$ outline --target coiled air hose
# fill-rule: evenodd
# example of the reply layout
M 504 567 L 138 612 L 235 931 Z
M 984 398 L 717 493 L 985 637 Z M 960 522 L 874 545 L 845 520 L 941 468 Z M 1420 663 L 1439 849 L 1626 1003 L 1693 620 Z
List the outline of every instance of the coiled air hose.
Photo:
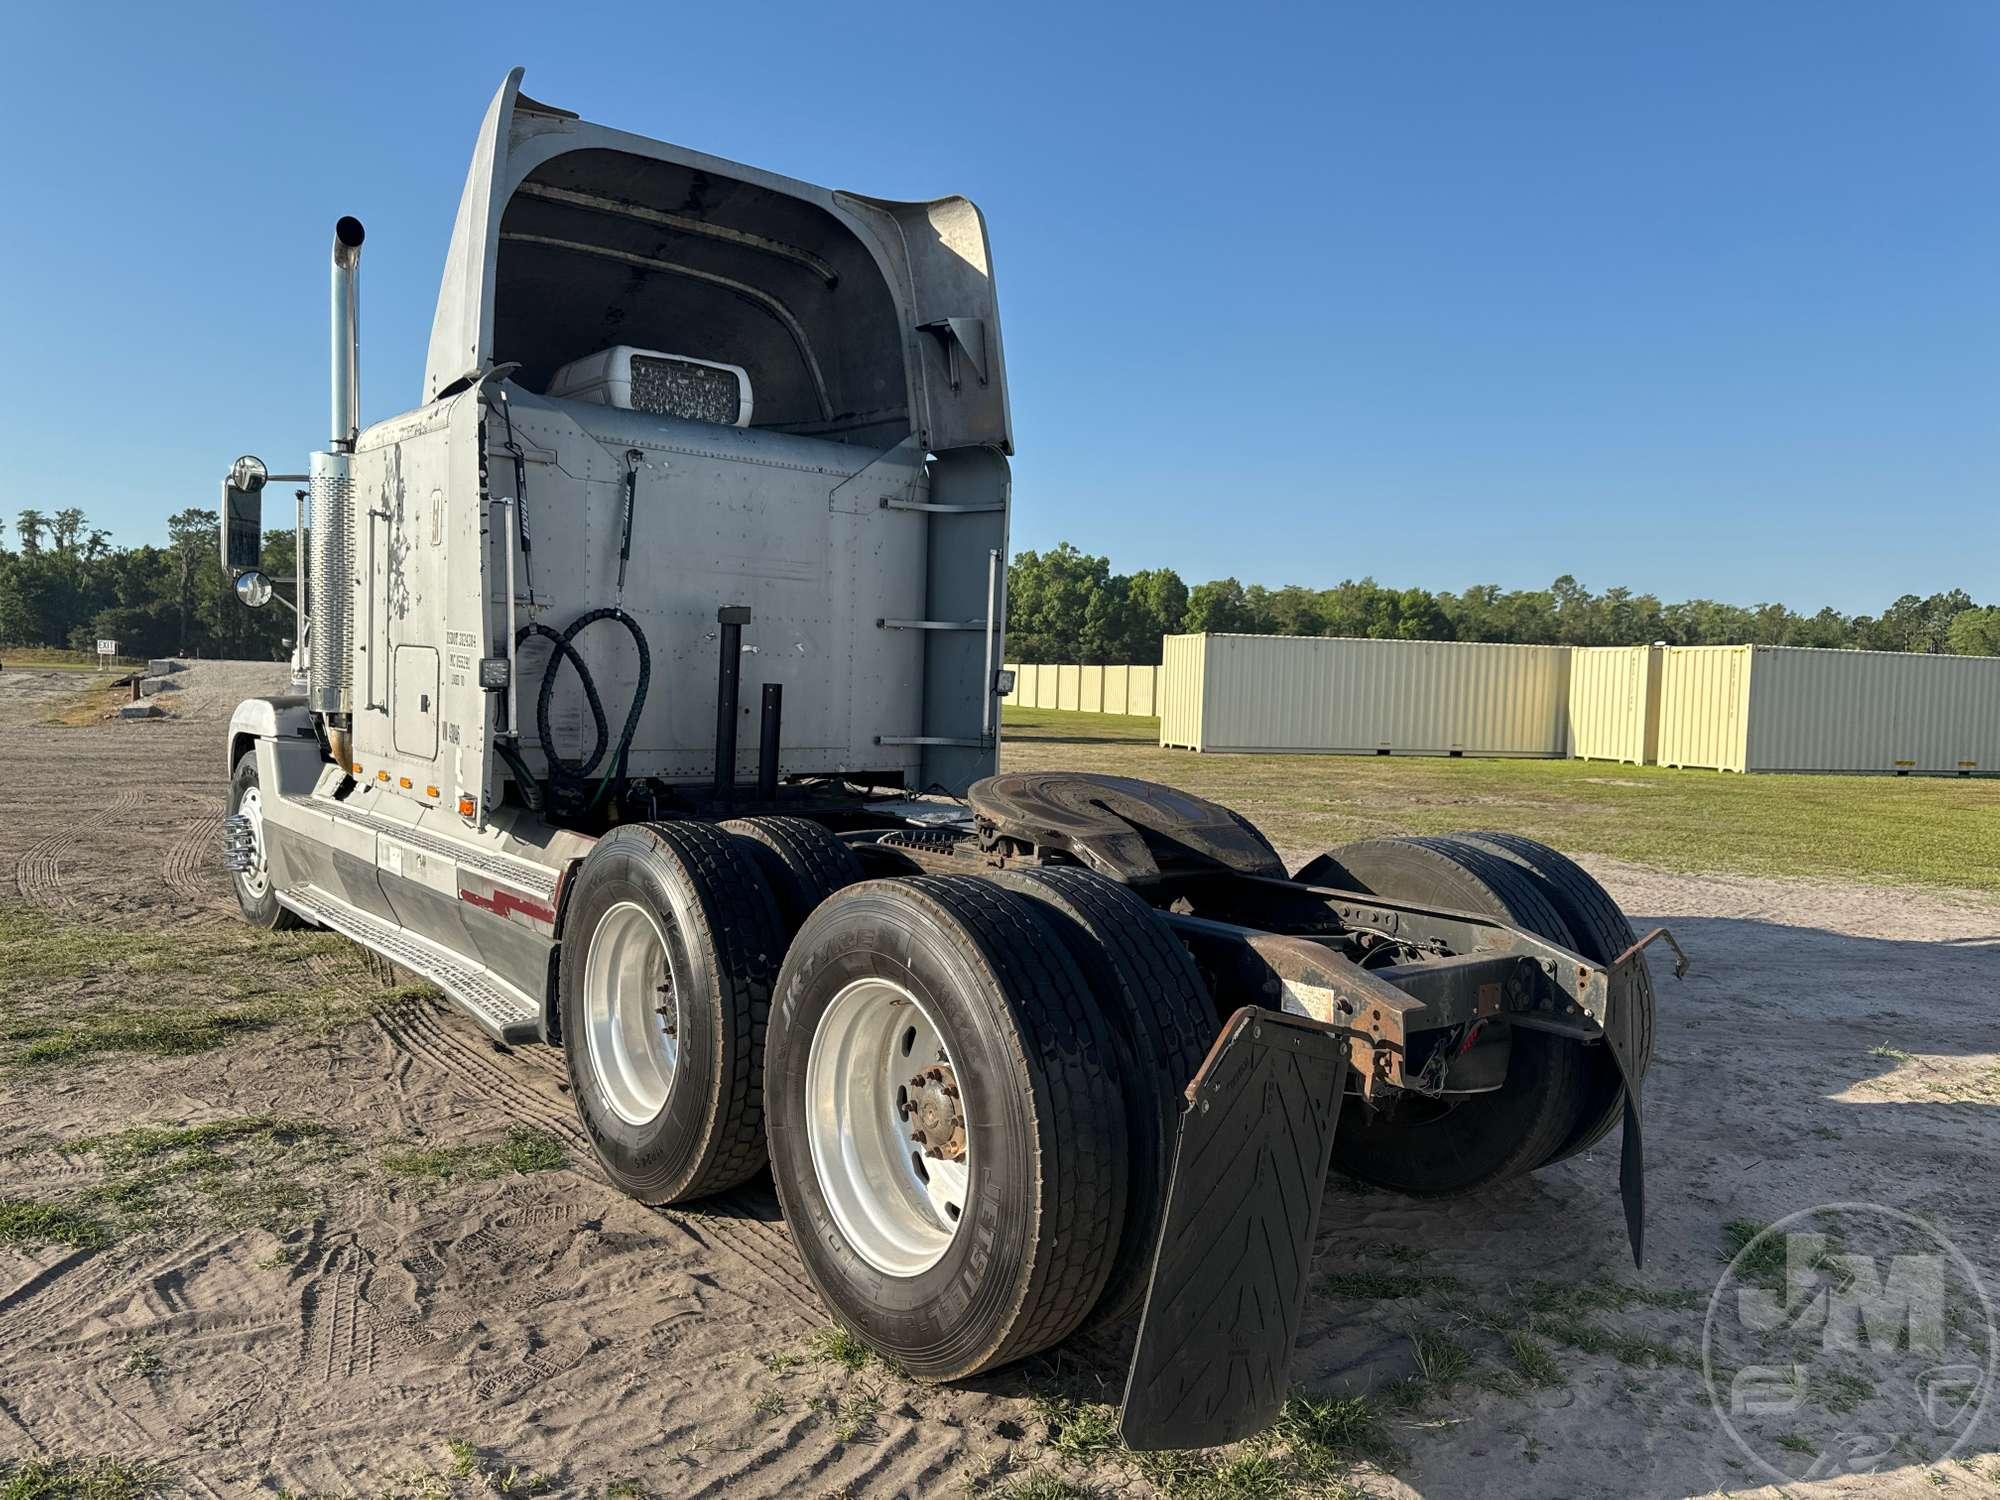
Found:
M 516 648 L 534 634 L 549 638 L 554 649 L 543 674 L 537 706 L 536 728 L 548 767 L 547 797 L 512 739 L 503 736 L 495 742 L 531 810 L 576 818 L 594 811 L 612 785 L 624 782 L 627 758 L 650 685 L 650 652 L 644 633 L 637 621 L 620 607 L 597 608 L 578 617 L 560 632 L 536 621 L 521 626 L 517 632 Z M 610 746 L 608 724 L 593 676 L 572 642 L 584 629 L 602 620 L 614 620 L 629 631 L 639 656 L 639 673 L 631 704 L 614 747 Z M 551 726 L 553 693 L 562 660 L 568 660 L 577 671 L 593 721 L 594 741 L 589 755 L 570 763 L 555 750 Z M 589 782 L 609 747 L 613 753 L 593 792 Z

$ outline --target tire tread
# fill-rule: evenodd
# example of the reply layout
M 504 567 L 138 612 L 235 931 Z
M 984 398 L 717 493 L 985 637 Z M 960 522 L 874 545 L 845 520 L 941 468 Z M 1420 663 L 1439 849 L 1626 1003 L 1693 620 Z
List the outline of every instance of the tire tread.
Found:
M 734 992 L 735 1003 L 728 1009 L 736 1031 L 726 1055 L 734 1065 L 720 1082 L 717 1137 L 705 1162 L 680 1197 L 704 1197 L 734 1187 L 756 1174 L 766 1163 L 762 1097 L 763 1053 L 774 983 L 784 945 L 776 924 L 777 913 L 759 873 L 723 830 L 701 822 L 647 825 L 699 877 L 703 891 L 716 910 L 709 935 L 719 957 L 718 973 Z
M 1086 1321 L 1093 1326 L 1129 1318 L 1143 1301 L 1172 1170 L 1185 1088 L 1198 1071 L 1218 1030 L 1213 1001 L 1189 954 L 1149 905 L 1128 889 L 1090 870 L 1047 866 L 1003 877 L 1005 885 L 1049 906 L 1054 921 L 1071 923 L 1082 942 L 1098 944 L 1118 992 L 1095 996 L 1115 1035 L 1131 1042 L 1121 1058 L 1131 1157 L 1131 1180 L 1118 1256 L 1102 1297 Z
M 862 866 L 852 850 L 821 824 L 793 816 L 764 815 L 726 820 L 716 826 L 747 842 L 773 888 L 788 936 L 796 932 L 810 912 L 836 892 L 865 878 Z
M 965 931 L 971 948 L 987 963 L 1020 1016 L 1021 1040 L 1035 1047 L 1047 1087 L 1035 1102 L 1050 1113 L 1044 1139 L 1054 1144 L 1057 1193 L 1038 1236 L 1038 1253 L 1022 1311 L 1001 1342 L 978 1366 L 980 1370 L 1018 1360 L 1061 1341 L 1085 1320 L 1103 1290 L 1116 1256 L 1126 1191 L 1121 1102 L 1109 1026 L 1055 932 L 1031 902 L 979 877 L 967 875 L 915 876 L 895 882 L 930 899 Z M 1114 1140 L 1121 1150 L 1103 1149 Z

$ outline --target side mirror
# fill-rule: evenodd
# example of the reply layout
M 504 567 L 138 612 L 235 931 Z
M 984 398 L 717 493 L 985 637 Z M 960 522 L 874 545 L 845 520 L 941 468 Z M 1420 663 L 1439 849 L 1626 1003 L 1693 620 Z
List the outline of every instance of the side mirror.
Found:
M 261 529 L 262 491 L 269 476 L 265 463 L 253 456 L 244 456 L 235 461 L 223 483 L 221 515 L 221 550 L 224 569 L 232 578 L 257 569 L 261 559 Z M 265 599 L 269 598 L 269 583 L 265 582 Z
M 267 576 L 259 571 L 252 570 L 241 573 L 235 580 L 234 587 L 240 601 L 250 608 L 260 608 L 268 604 L 274 596 L 273 585 Z

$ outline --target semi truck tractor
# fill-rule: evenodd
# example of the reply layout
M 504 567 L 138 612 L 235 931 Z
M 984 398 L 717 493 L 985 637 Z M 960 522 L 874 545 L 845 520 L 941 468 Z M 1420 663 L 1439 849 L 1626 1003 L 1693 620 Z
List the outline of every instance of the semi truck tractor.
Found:
M 518 69 L 498 89 L 479 128 L 445 263 L 422 379 L 407 412 L 359 425 L 359 221 L 341 217 L 331 242 L 331 439 L 297 477 L 243 457 L 223 480 L 222 557 L 245 604 L 299 610 L 294 693 L 242 702 L 228 727 L 225 856 L 244 919 L 263 928 L 325 927 L 429 981 L 497 1041 L 562 1049 L 582 1127 L 608 1180 L 646 1205 L 693 1205 L 769 1170 L 803 1266 L 833 1318 L 917 1378 L 956 1381 L 1113 1323 L 1136 1326 L 1120 1428 L 1133 1448 L 1209 1446 L 1258 1430 L 1280 1409 L 1330 1169 L 1409 1195 L 1459 1195 L 1621 1138 L 1620 1191 L 1633 1256 L 1642 1250 L 1641 1086 L 1654 1035 L 1644 943 L 1594 879 L 1546 845 L 1499 833 L 1371 840 L 1328 851 L 1294 874 L 1245 817 L 1174 788 L 1114 775 L 1000 770 L 1013 427 L 988 227 L 964 197 L 902 202 L 822 187 L 598 125 L 523 94 Z M 306 543 L 296 578 L 260 570 L 267 487 L 295 482 Z

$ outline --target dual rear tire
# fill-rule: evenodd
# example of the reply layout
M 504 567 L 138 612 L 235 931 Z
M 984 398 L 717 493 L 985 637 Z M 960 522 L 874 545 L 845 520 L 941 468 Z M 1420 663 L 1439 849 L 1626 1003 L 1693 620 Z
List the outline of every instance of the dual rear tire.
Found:
M 1403 1094 L 1386 1110 L 1349 1098 L 1336 1139 L 1336 1165 L 1360 1180 L 1416 1196 L 1452 1196 L 1537 1169 L 1596 1144 L 1622 1116 L 1624 1082 L 1606 1046 L 1514 1026 L 1504 1086 L 1495 1091 L 1434 1101 Z M 1294 878 L 1299 882 L 1497 917 L 1605 965 L 1631 944 L 1632 930 L 1614 901 L 1581 867 L 1545 844 L 1511 834 L 1473 833 L 1445 836 L 1378 839 L 1342 846 L 1307 863 Z M 1640 975 L 1633 994 L 1642 1036 L 1640 1076 L 1651 1051 L 1653 998 L 1649 979 Z
M 560 1020 L 578 1109 L 606 1171 L 623 1190 L 651 1204 L 681 1203 L 731 1187 L 768 1165 L 807 1273 L 837 1319 L 917 1376 L 959 1379 L 1058 1343 L 1087 1320 L 1126 1317 L 1139 1306 L 1170 1164 L 1178 1098 L 1213 1036 L 1213 1008 L 1186 954 L 1143 900 L 1083 871 L 1022 876 L 1011 887 L 963 875 L 859 881 L 850 851 L 815 824 L 775 818 L 734 825 L 626 825 L 601 840 L 580 869 L 564 915 Z
M 1142 899 L 1127 888 L 1080 868 L 1040 868 L 996 876 L 997 883 L 1035 903 L 1076 964 L 1104 1016 L 1115 1055 L 1128 1145 L 1126 1164 L 1129 1187 L 1119 1247 L 1102 1295 L 1086 1322 L 1092 1326 L 1135 1316 L 1143 1305 L 1166 1201 L 1186 1086 L 1199 1069 L 1218 1029 L 1214 1004 L 1188 952 Z
M 1155 912 L 1129 890 L 1080 869 L 865 880 L 849 849 L 815 824 L 782 819 L 624 826 L 606 837 L 583 864 L 563 920 L 562 1025 L 579 1110 L 607 1172 L 622 1189 L 651 1204 L 686 1202 L 736 1185 L 768 1165 L 805 1270 L 836 1319 L 916 1376 L 959 1379 L 1050 1347 L 1087 1323 L 1126 1319 L 1141 1307 L 1168 1186 L 1182 1092 L 1215 1035 L 1214 1006 L 1189 956 Z M 1337 1164 L 1359 1178 L 1417 1196 L 1461 1194 L 1588 1147 L 1618 1118 L 1623 1083 L 1602 1047 L 1515 1027 L 1501 1088 L 1377 1111 L 1351 1098 L 1336 1141 Z M 1630 927 L 1595 882 L 1553 850 L 1506 834 L 1366 841 L 1313 861 L 1299 880 L 1498 917 L 1604 963 L 1630 942 Z M 1650 1045 L 1650 990 L 1644 991 L 1642 1038 Z
M 757 863 L 732 834 L 700 822 L 621 825 L 598 842 L 582 865 L 564 911 L 560 965 L 561 1035 L 580 1119 L 607 1174 L 620 1189 L 648 1205 L 672 1204 L 720 1192 L 753 1176 L 764 1165 L 762 1053 L 773 985 L 784 953 L 783 918 Z
M 764 1047 L 772 995 L 786 948 L 809 911 L 862 875 L 852 853 L 821 825 L 790 817 L 760 817 L 714 825 L 695 821 L 623 825 L 600 840 L 582 866 L 564 914 L 560 1026 L 579 1115 L 607 1172 L 621 1189 L 644 1202 L 661 1205 L 697 1199 L 740 1184 L 764 1168 Z
M 984 880 L 962 876 L 926 876 L 854 886 L 819 909 L 800 932 L 782 973 L 767 1054 L 770 1162 L 787 1221 L 811 1279 L 837 1318 L 917 1377 L 955 1379 L 1026 1356 L 1067 1336 L 1099 1301 L 1116 1259 L 1130 1185 L 1118 1063 L 1108 1026 L 1067 946 L 1037 907 Z

